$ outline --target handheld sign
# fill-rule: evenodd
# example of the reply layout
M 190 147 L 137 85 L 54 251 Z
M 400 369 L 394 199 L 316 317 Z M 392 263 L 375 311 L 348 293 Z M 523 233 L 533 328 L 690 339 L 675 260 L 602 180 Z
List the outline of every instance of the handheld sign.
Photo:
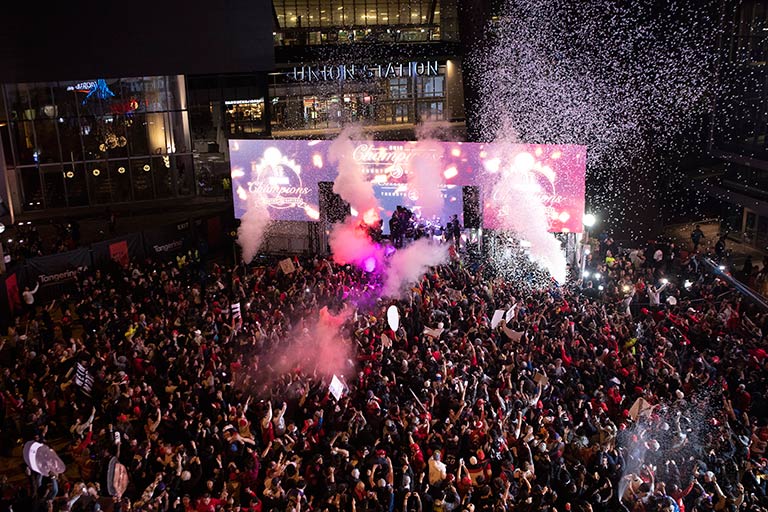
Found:
M 288 275 L 292 273 L 296 270 L 295 266 L 291 258 L 287 258 L 280 261 L 279 265 L 284 274 Z
M 108 468 L 107 483 L 107 490 L 110 495 L 121 498 L 128 486 L 128 474 L 125 466 L 118 461 L 117 457 L 113 456 L 110 460 Z
M 501 323 L 504 317 L 505 311 L 503 310 L 496 310 L 492 318 L 491 323 L 491 328 L 494 329 Z
M 334 373 L 331 382 L 329 386 L 329 390 L 336 400 L 339 401 L 343 394 L 344 386 L 342 382 L 338 378 Z
M 58 475 L 65 473 L 66 467 L 55 451 L 46 445 L 35 441 L 29 441 L 24 445 L 23 452 L 23 457 L 30 469 L 44 476 L 48 476 L 52 474 Z

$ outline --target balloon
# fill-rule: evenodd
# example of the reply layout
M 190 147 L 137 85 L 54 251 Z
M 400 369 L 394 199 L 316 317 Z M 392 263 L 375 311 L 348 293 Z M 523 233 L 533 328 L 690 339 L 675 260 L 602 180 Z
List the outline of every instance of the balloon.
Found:
M 389 326 L 393 331 L 397 331 L 399 327 L 400 321 L 400 317 L 398 309 L 394 304 L 388 308 L 387 313 L 387 318 Z

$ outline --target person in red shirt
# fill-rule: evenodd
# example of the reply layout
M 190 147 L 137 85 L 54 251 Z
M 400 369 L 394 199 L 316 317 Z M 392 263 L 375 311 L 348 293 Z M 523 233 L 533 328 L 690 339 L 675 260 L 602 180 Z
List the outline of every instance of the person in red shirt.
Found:
M 198 501 L 194 510 L 197 512 L 215 512 L 217 506 L 226 504 L 225 499 L 212 498 L 209 493 L 205 493 Z

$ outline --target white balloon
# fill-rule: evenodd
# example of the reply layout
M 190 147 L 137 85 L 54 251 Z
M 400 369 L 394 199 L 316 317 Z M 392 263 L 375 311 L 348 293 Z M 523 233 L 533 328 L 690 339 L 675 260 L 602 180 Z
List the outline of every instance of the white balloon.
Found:
M 393 331 L 397 331 L 399 327 L 400 321 L 400 317 L 398 309 L 394 304 L 388 308 L 387 315 L 388 324 Z

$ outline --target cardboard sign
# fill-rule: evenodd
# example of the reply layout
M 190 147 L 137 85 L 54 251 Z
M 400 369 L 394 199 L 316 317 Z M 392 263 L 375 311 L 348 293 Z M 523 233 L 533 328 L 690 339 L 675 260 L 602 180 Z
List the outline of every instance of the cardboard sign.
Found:
M 463 299 L 462 294 L 459 290 L 456 290 L 449 287 L 446 287 L 446 292 L 448 296 L 451 300 L 459 302 Z
M 504 317 L 505 311 L 503 310 L 496 310 L 492 318 L 491 323 L 491 328 L 494 329 L 501 323 Z
M 653 406 L 647 401 L 644 398 L 640 397 L 634 403 L 629 410 L 629 415 L 633 421 L 637 421 L 638 417 L 648 417 L 652 414 Z
M 334 398 L 339 401 L 343 394 L 344 389 L 344 385 L 336 375 L 334 374 L 331 382 L 329 386 L 329 391 Z
M 502 330 L 507 337 L 512 341 L 516 343 L 520 341 L 525 332 L 526 331 L 513 331 L 512 329 L 508 328 L 506 324 L 502 322 Z
M 548 377 L 542 373 L 536 372 L 533 379 L 535 383 L 539 385 L 543 388 L 547 386 L 549 381 Z
M 287 258 L 279 262 L 280 268 L 283 272 L 283 273 L 287 275 L 292 273 L 296 271 L 296 269 L 292 259 L 291 258 Z
M 442 328 L 433 329 L 426 327 L 425 326 L 424 333 L 427 337 L 428 336 L 438 339 L 442 333 L 444 329 Z

